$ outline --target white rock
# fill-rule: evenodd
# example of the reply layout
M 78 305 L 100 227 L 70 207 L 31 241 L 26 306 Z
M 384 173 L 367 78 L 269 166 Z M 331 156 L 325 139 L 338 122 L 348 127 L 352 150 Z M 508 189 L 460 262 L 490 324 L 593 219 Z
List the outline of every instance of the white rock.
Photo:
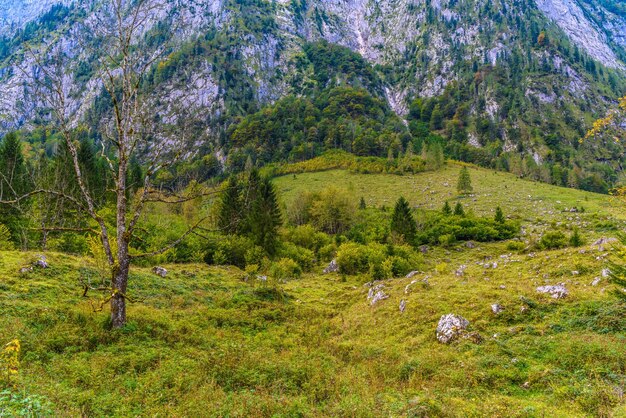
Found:
M 462 317 L 452 314 L 442 315 L 439 321 L 436 331 L 437 340 L 441 343 L 447 344 L 458 338 L 466 330 L 469 325 L 469 321 Z

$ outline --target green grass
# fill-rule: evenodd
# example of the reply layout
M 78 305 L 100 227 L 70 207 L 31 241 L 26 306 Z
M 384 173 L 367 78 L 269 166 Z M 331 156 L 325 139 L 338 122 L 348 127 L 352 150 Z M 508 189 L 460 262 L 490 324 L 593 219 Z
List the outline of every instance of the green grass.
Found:
M 52 268 L 21 275 L 17 271 L 36 254 L 16 252 L 0 252 L 0 336 L 4 342 L 18 337 L 22 343 L 19 391 L 48 399 L 52 416 L 98 416 L 320 417 L 432 416 L 551 417 L 626 416 L 626 406 L 620 394 L 626 387 L 626 308 L 609 296 L 606 278 L 597 286 L 590 286 L 614 251 L 588 247 L 522 254 L 508 252 L 506 242 L 467 247 L 433 248 L 426 256 L 427 270 L 415 278 L 429 277 L 430 287 L 414 286 L 408 294 L 404 292 L 411 279 L 395 279 L 384 282 L 389 298 L 372 307 L 367 302 L 367 276 L 343 277 L 313 273 L 281 285 L 282 294 L 243 280 L 240 269 L 195 264 L 165 266 L 171 271 L 164 280 L 143 267 L 132 270 L 130 293 L 142 301 L 129 307 L 130 322 L 124 330 L 108 331 L 107 312 L 94 312 L 88 300 L 83 299 L 79 279 L 81 268 L 90 268 L 90 260 L 59 254 L 47 254 Z M 487 213 L 500 204 L 508 215 L 520 215 L 528 231 L 550 222 L 579 223 L 588 237 L 604 234 L 600 224 L 619 224 L 625 213 L 618 199 L 523 181 L 502 173 L 471 169 L 477 201 L 467 198 L 463 201 L 477 213 Z M 364 196 L 369 205 L 392 205 L 401 193 L 414 205 L 439 208 L 447 198 L 455 198 L 457 166 L 452 165 L 441 172 L 412 176 L 358 175 L 335 171 L 284 176 L 276 181 L 287 203 L 303 190 L 316 190 L 331 184 L 351 190 L 356 197 Z M 484 339 L 481 345 L 462 340 L 446 346 L 438 343 L 434 332 L 441 314 L 461 314 Z M 535 293 L 537 285 L 565 282 L 571 296 L 561 301 Z M 561 209 L 583 205 L 587 212 L 580 214 L 564 213 Z M 489 310 L 492 303 L 500 303 L 506 310 L 497 316 Z M 453 272 L 461 265 L 468 265 L 463 277 L 457 277 Z M 499 265 L 494 270 L 479 265 L 487 259 Z M 408 303 L 404 315 L 397 309 L 402 299 Z
M 460 199 L 464 206 L 473 210 L 477 215 L 495 214 L 495 207 L 500 206 L 505 210 L 505 214 L 519 216 L 526 220 L 533 221 L 538 219 L 549 220 L 568 218 L 573 215 L 564 216 L 563 210 L 581 206 L 588 213 L 603 217 L 609 216 L 616 219 L 626 220 L 626 213 L 623 209 L 623 202 L 613 197 L 602 195 L 520 179 L 511 174 L 473 167 L 469 168 L 474 188 L 474 196 L 461 198 L 457 196 L 456 188 L 460 166 L 450 162 L 444 169 L 412 175 L 394 176 L 383 174 L 358 174 L 342 170 L 333 170 L 278 177 L 275 181 L 285 203 L 289 204 L 302 191 L 319 191 L 331 186 L 348 189 L 358 200 L 362 195 L 370 206 L 379 206 L 393 207 L 398 197 L 402 195 L 416 208 L 439 210 L 446 200 Z

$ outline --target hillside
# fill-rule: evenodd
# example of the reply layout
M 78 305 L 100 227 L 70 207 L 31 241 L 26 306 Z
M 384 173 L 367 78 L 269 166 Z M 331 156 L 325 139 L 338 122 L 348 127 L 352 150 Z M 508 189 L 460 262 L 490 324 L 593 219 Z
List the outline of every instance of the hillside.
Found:
M 259 146 L 265 136 L 234 136 L 251 121 L 273 113 L 276 107 L 290 108 L 295 97 L 312 110 L 293 142 L 270 157 L 274 161 L 302 160 L 330 148 L 383 156 L 411 150 L 419 153 L 423 143 L 443 142 L 447 157 L 513 172 L 533 171 L 534 179 L 601 192 L 620 182 L 622 145 L 611 143 L 590 145 L 577 142 L 596 119 L 613 106 L 626 89 L 623 7 L 613 1 L 533 0 L 466 1 L 353 1 L 346 3 L 311 1 L 206 0 L 180 3 L 168 0 L 142 27 L 135 43 L 143 57 L 163 52 L 144 79 L 142 93 L 157 103 L 156 115 L 169 121 L 168 110 L 179 97 L 185 96 L 186 123 L 192 130 L 189 141 L 203 156 L 214 155 L 222 171 L 238 171 L 248 157 L 260 165 L 268 160 L 267 150 Z M 104 136 L 103 117 L 109 111 L 99 75 L 100 52 L 85 47 L 91 34 L 97 32 L 90 17 L 99 16 L 102 5 L 89 1 L 55 6 L 38 18 L 23 23 L 49 3 L 11 2 L 4 14 L 14 18 L 11 24 L 21 29 L 0 36 L 0 133 L 20 128 L 28 136 L 36 128 L 51 122 L 40 99 L 29 87 L 29 63 L 39 60 L 24 52 L 45 45 L 47 58 L 59 53 L 66 61 L 67 105 L 72 127 L 82 125 L 96 144 Z M 330 113 L 324 103 L 335 87 L 352 87 L 369 101 L 377 100 L 377 112 L 359 116 Z M 260 133 L 278 135 L 273 124 L 254 125 Z M 163 27 L 176 27 L 174 40 Z M 361 147 L 363 142 L 376 142 L 376 146 Z
M 107 330 L 108 312 L 94 312 L 77 279 L 98 276 L 92 258 L 48 253 L 49 268 L 19 274 L 19 269 L 38 257 L 36 253 L 2 251 L 0 261 L 0 328 L 4 339 L 19 338 L 21 347 L 17 392 L 30 399 L 23 404 L 56 416 L 400 416 L 586 417 L 626 415 L 623 395 L 626 379 L 624 344 L 625 307 L 607 293 L 612 287 L 601 272 L 616 254 L 612 244 L 601 249 L 590 244 L 623 228 L 626 212 L 617 198 L 526 181 L 511 175 L 471 167 L 474 196 L 460 199 L 467 211 L 493 216 L 492 209 L 499 205 L 508 217 L 522 221 L 523 239 L 535 240 L 549 229 L 568 231 L 578 225 L 587 243 L 584 247 L 526 251 L 508 241 L 430 247 L 414 277 L 381 280 L 388 298 L 371 305 L 368 296 L 370 275 L 320 274 L 328 261 L 317 263 L 309 274 L 274 285 L 250 278 L 241 269 L 200 264 L 170 264 L 165 279 L 151 273 L 149 266 L 133 268 L 129 287 L 139 302 L 129 305 L 129 325 L 117 331 Z M 274 180 L 286 207 L 300 194 L 334 186 L 355 200 L 365 198 L 364 216 L 385 216 L 380 206 L 392 207 L 401 193 L 415 206 L 438 211 L 446 200 L 457 201 L 455 186 L 459 166 L 450 163 L 444 170 L 411 175 L 354 174 L 344 171 L 291 174 Z M 464 316 L 483 340 L 461 339 L 450 344 L 437 343 L 435 332 L 440 316 L 450 313 Z M 564 283 L 570 295 L 558 301 L 536 291 L 537 286 Z M 6 392 L 0 392 L 0 406 L 7 407 Z M 492 303 L 505 307 L 499 314 L 492 313 Z M 404 299 L 405 311 L 398 309 Z

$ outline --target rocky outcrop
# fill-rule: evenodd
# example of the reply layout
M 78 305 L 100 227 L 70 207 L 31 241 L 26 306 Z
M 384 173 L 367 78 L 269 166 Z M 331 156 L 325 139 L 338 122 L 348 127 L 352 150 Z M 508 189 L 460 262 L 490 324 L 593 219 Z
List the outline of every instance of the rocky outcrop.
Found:
M 536 288 L 537 292 L 542 293 L 549 294 L 552 298 L 557 299 L 561 299 L 566 297 L 569 293 L 567 289 L 564 284 L 560 284 L 556 285 L 551 285 L 543 286 Z
M 462 317 L 452 314 L 442 315 L 439 321 L 436 331 L 437 340 L 441 343 L 447 344 L 461 337 L 469 325 L 469 321 Z

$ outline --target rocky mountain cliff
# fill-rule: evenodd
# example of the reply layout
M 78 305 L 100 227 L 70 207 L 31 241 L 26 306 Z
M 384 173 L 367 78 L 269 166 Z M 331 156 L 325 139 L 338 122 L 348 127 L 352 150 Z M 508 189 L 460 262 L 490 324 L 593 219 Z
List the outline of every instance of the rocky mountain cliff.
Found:
M 445 96 L 453 99 L 438 103 L 447 122 L 431 124 L 430 129 L 456 139 L 454 158 L 489 159 L 492 166 L 497 155 L 516 150 L 531 157 L 536 164 L 556 158 L 560 164 L 574 166 L 578 140 L 593 119 L 613 104 L 625 87 L 626 13 L 621 2 L 609 0 L 378 0 L 197 0 L 181 2 L 169 0 L 166 10 L 146 28 L 145 36 L 158 39 L 172 11 L 188 24 L 177 36 L 177 46 L 154 70 L 150 86 L 166 108 L 169 97 L 191 92 L 187 105 L 201 111 L 205 128 L 196 138 L 210 152 L 229 150 L 229 128 L 239 120 L 288 95 L 311 96 L 324 89 L 343 84 L 366 89 L 374 96 L 382 98 L 396 113 L 415 126 L 425 114 L 415 107 L 416 100 Z M 72 107 L 78 116 L 97 125 L 100 85 L 90 78 L 95 60 L 80 50 L 72 38 L 79 34 L 74 28 L 90 16 L 100 3 L 81 2 L 56 8 L 29 24 L 25 23 L 49 8 L 53 1 L 12 0 L 0 8 L 0 21 L 4 20 L 4 36 L 0 40 L 0 130 L 28 127 L 37 115 L 37 104 L 24 97 L 23 78 L 12 60 L 26 42 L 58 42 L 72 59 L 71 72 L 77 93 Z M 591 147 L 585 158 L 604 163 L 618 158 L 619 150 Z M 346 49 L 319 48 L 321 40 Z M 7 26 L 24 28 L 13 34 L 6 31 Z

